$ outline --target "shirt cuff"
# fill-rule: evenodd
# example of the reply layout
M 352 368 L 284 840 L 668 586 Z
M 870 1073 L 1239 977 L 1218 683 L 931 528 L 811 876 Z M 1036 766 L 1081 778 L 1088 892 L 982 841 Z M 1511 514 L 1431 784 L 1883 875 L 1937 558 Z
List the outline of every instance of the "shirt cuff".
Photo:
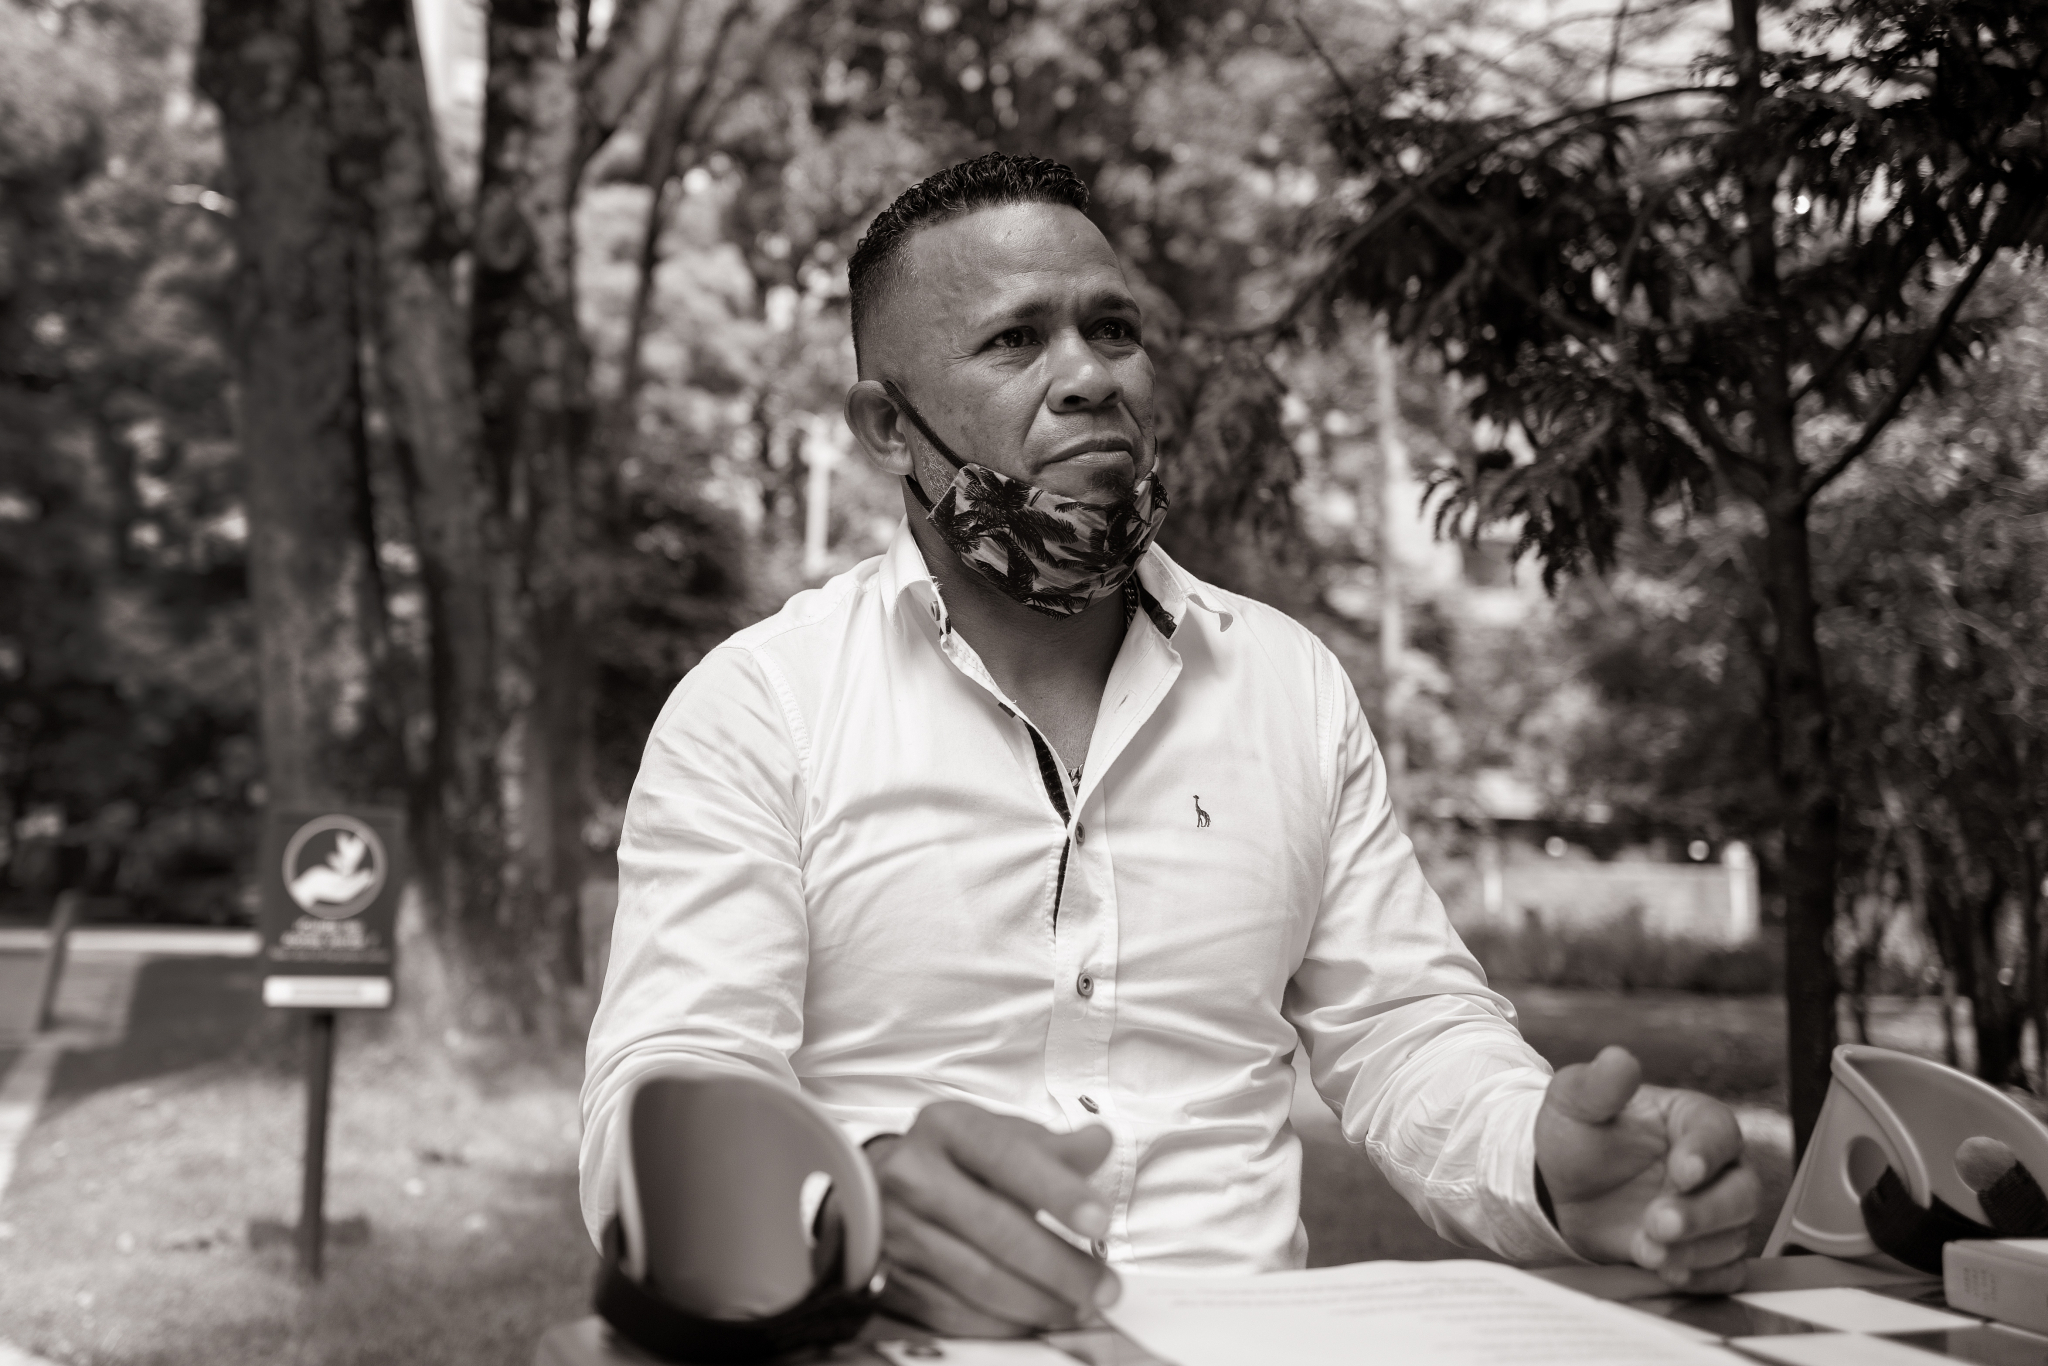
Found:
M 1538 1087 L 1500 1098 L 1490 1119 L 1485 1151 L 1482 1198 L 1495 1251 L 1519 1264 L 1591 1264 L 1572 1249 L 1554 1223 L 1544 1214 L 1536 1193 L 1535 1121 L 1548 1088 Z

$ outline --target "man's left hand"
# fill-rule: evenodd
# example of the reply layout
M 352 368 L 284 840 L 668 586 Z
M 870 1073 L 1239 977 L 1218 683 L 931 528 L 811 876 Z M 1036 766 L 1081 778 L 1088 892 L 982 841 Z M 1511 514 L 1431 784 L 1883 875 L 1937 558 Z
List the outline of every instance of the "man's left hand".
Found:
M 1575 1251 L 1597 1262 L 1631 1262 L 1657 1272 L 1666 1283 L 1689 1292 L 1726 1294 L 1741 1287 L 1748 1228 L 1758 1209 L 1759 1181 L 1743 1160 L 1743 1140 L 1732 1111 L 1702 1093 L 1640 1084 L 1641 1067 L 1626 1049 L 1610 1045 L 1591 1062 L 1564 1068 L 1553 1078 L 1535 1124 L 1536 1163 L 1552 1199 L 1558 1227 Z

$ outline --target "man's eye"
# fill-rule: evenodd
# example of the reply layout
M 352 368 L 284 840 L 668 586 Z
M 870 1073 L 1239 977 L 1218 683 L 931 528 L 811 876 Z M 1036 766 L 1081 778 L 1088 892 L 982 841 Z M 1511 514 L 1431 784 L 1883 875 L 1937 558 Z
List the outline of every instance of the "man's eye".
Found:
M 997 347 L 1009 349 L 1028 347 L 1037 343 L 1037 335 L 1034 328 L 1027 327 L 1017 327 L 1004 331 L 993 338 L 991 344 Z
M 1138 328 L 1128 320 L 1112 318 L 1099 321 L 1093 329 L 1096 339 L 1123 342 L 1139 342 Z

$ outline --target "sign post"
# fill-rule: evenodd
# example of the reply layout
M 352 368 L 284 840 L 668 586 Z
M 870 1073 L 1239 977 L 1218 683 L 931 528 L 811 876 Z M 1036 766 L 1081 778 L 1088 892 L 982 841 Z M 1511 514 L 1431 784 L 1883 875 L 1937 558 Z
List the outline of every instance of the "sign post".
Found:
M 388 809 L 350 807 L 270 812 L 265 823 L 259 927 L 262 938 L 263 1001 L 269 1007 L 308 1011 L 306 1132 L 300 1213 L 295 1235 L 299 1270 L 308 1280 L 322 1275 L 326 1146 L 337 1010 L 384 1009 L 392 1004 L 396 963 L 395 936 L 397 902 L 402 885 L 403 817 Z

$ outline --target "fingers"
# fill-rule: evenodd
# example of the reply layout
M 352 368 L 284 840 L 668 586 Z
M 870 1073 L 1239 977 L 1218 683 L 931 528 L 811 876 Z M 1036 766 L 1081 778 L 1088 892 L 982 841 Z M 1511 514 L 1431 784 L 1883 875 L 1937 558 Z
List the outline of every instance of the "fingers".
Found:
M 1645 1249 L 1654 1254 L 1648 1269 L 1670 1274 L 1665 1277 L 1681 1283 L 1686 1272 L 1712 1270 L 1740 1260 L 1746 1245 L 1748 1234 L 1747 1228 L 1726 1231 L 1684 1243 L 1669 1246 L 1645 1240 Z
M 1730 1294 L 1742 1290 L 1746 1282 L 1747 1263 L 1739 1258 L 1710 1269 L 1688 1269 L 1660 1268 L 1658 1275 L 1675 1290 L 1701 1295 Z
M 1059 1297 L 994 1260 L 980 1248 L 906 1207 L 885 1208 L 885 1235 L 893 1264 L 923 1275 L 923 1271 L 943 1269 L 942 1285 L 951 1295 L 1017 1330 L 1072 1328 L 1078 1319 L 1075 1301 Z
M 1039 1210 L 1090 1239 L 1107 1233 L 1109 1214 L 1085 1178 L 1107 1155 L 1111 1141 L 1103 1129 L 1059 1136 L 1027 1121 L 995 1116 L 963 1103 L 943 1102 L 927 1107 L 906 1136 L 868 1146 L 884 1202 L 884 1251 L 893 1282 L 902 1277 L 905 1288 L 894 1302 L 895 1309 L 943 1331 L 987 1336 L 999 1324 L 1003 1333 L 1073 1327 L 1078 1315 L 1114 1298 L 1118 1283 L 1105 1266 L 1039 1225 Z
M 1022 1337 L 1034 1330 L 1029 1326 L 1007 1322 L 978 1309 L 936 1281 L 909 1267 L 893 1266 L 880 1303 L 886 1312 L 923 1326 L 943 1336 L 991 1338 Z
M 1653 1200 L 1646 1208 L 1629 1251 L 1637 1264 L 1656 1271 L 1669 1285 L 1691 1291 L 1722 1290 L 1732 1267 L 1739 1284 L 1740 1264 L 1749 1240 L 1749 1226 L 1756 1214 L 1760 1198 L 1760 1182 L 1751 1168 L 1739 1166 L 1725 1171 L 1703 1191 L 1690 1195 L 1665 1194 Z
M 1725 1104 L 1693 1091 L 1670 1091 L 1668 1095 L 1666 1127 L 1670 1142 L 1666 1171 L 1672 1186 L 1679 1191 L 1692 1191 L 1704 1186 L 1741 1157 L 1744 1141 L 1734 1114 Z
M 1615 1044 L 1604 1048 L 1590 1063 L 1570 1065 L 1557 1073 L 1548 1090 L 1545 1102 L 1569 1118 L 1588 1125 L 1606 1124 L 1620 1114 L 1641 1082 L 1641 1066 L 1629 1051 Z
M 1536 1162 L 1554 1201 L 1557 1226 L 1574 1250 L 1593 1259 L 1632 1261 L 1661 1273 L 1669 1283 L 1690 1290 L 1726 1283 L 1740 1258 L 1761 1197 L 1758 1179 L 1742 1162 L 1743 1139 L 1732 1110 L 1702 1094 L 1640 1084 L 1640 1067 L 1626 1050 L 1610 1047 L 1592 1062 L 1558 1072 L 1536 1120 Z
M 933 1161 L 891 1171 L 885 1192 L 885 1228 L 891 1260 L 909 1260 L 930 1270 L 944 1268 L 943 1280 L 951 1288 L 961 1290 L 964 1277 L 985 1282 L 988 1266 L 1000 1266 L 1009 1277 L 1024 1279 L 1070 1308 L 1092 1304 L 1104 1267 L 1043 1228 L 1021 1208 L 968 1178 L 956 1167 Z M 975 1256 L 970 1263 L 961 1254 L 971 1251 Z M 911 1234 L 922 1225 L 928 1233 Z
M 1753 1169 L 1744 1164 L 1726 1170 L 1706 1188 L 1689 1194 L 1666 1193 L 1655 1198 L 1645 1208 L 1642 1223 L 1644 1233 L 1654 1241 L 1668 1245 L 1685 1242 L 1720 1232 L 1746 1229 L 1756 1215 L 1760 1200 L 1761 1184 Z
M 1028 1121 L 993 1115 L 970 1106 L 929 1106 L 926 1115 L 936 1111 L 932 1131 L 956 1165 L 1028 1212 L 1043 1210 L 1086 1239 L 1102 1238 L 1108 1230 L 1109 1213 L 1085 1178 L 1107 1156 L 1111 1143 L 1107 1130 L 1097 1127 L 1058 1136 Z
M 1043 1146 L 1073 1172 L 1085 1176 L 1097 1169 L 1109 1154 L 1113 1141 L 1108 1129 L 1100 1125 L 1093 1125 L 1063 1135 L 1041 1131 Z

